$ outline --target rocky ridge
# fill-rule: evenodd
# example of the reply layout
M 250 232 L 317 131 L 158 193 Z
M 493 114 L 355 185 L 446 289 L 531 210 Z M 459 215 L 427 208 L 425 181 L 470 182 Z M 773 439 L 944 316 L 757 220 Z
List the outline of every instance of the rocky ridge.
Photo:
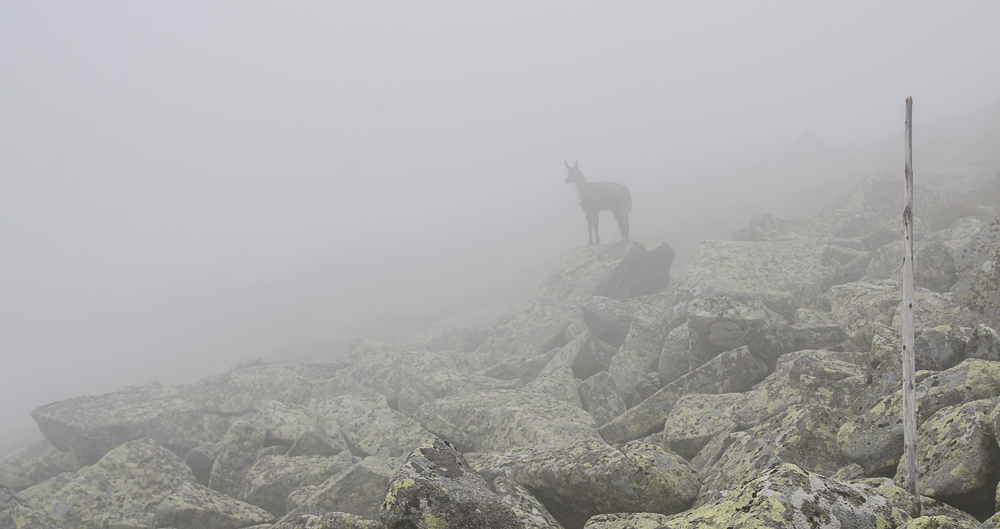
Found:
M 1000 265 L 1000 219 L 995 208 L 962 206 L 940 191 L 917 189 L 917 387 L 921 499 L 911 497 L 903 490 L 898 265 L 901 201 L 897 179 L 873 174 L 817 215 L 797 222 L 758 214 L 729 241 L 706 241 L 693 265 L 676 279 L 669 276 L 674 253 L 668 244 L 627 241 L 572 250 L 523 306 L 493 309 L 441 322 L 402 344 L 355 340 L 346 358 L 246 367 L 181 387 L 143 386 L 51 403 L 32 412 L 44 439 L 0 462 L 0 528 L 229 528 L 233 529 L 515 527 L 537 528 L 772 527 L 997 527 L 1000 472 Z

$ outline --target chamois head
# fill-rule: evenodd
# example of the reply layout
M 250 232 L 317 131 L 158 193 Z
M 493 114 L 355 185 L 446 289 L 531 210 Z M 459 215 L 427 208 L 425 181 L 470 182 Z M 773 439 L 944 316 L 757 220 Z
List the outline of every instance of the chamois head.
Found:
M 565 181 L 567 184 L 579 181 L 585 181 L 582 172 L 578 167 L 578 161 L 576 161 L 574 166 L 570 167 L 568 164 L 568 161 L 564 161 L 564 165 L 566 166 L 569 171 Z

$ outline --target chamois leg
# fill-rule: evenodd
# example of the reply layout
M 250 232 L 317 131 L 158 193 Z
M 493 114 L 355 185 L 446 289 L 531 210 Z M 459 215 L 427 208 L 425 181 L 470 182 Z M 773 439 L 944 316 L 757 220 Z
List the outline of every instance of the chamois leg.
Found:
M 629 229 L 628 212 L 618 210 L 614 210 L 614 215 L 616 219 L 618 225 L 620 229 L 621 235 L 623 240 L 628 239 L 629 235 Z
M 595 244 L 600 245 L 599 230 L 599 226 L 600 210 L 593 212 L 593 226 L 594 232 Z

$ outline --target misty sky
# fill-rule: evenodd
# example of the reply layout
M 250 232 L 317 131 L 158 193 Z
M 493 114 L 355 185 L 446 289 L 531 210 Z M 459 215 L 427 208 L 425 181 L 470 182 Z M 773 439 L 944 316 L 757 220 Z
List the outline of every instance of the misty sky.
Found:
M 0 2 L 0 406 L 0 438 L 31 430 L 30 410 L 49 401 L 159 380 L 168 384 L 188 382 L 274 351 L 321 352 L 381 315 L 427 313 L 430 318 L 491 303 L 517 303 L 564 252 L 585 242 L 586 225 L 574 188 L 564 185 L 563 159 L 578 160 L 587 178 L 627 183 L 634 197 L 633 239 L 679 241 L 697 214 L 729 199 L 707 194 L 745 178 L 740 168 L 768 166 L 809 129 L 830 148 L 850 151 L 900 132 L 905 96 L 914 96 L 916 123 L 987 112 L 1000 99 L 1000 2 L 715 3 L 448 2 L 393 3 L 129 2 Z M 618 240 L 613 220 L 604 213 L 605 242 Z M 719 223 L 720 237 L 745 222 L 743 217 Z

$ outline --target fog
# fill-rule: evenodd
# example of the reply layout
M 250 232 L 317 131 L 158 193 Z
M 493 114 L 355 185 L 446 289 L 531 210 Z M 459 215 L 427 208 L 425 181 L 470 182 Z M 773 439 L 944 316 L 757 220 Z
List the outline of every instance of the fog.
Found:
M 1000 97 L 1000 3 L 866 3 L 583 3 L 579 2 L 263 3 L 4 2 L 0 8 L 0 451 L 38 433 L 28 412 L 51 401 L 155 381 L 185 384 L 255 358 L 276 360 L 339 355 L 352 335 L 391 340 L 448 315 L 492 305 L 520 303 L 566 251 L 586 243 L 586 222 L 562 162 L 577 160 L 587 178 L 628 184 L 633 197 L 632 238 L 642 241 L 666 240 L 677 249 L 677 267 L 693 261 L 699 240 L 726 237 L 759 210 L 791 217 L 809 215 L 870 171 L 901 171 L 904 99 L 913 96 L 915 177 L 946 158 L 977 173 L 997 170 L 981 158 L 949 158 L 947 146 L 979 130 Z M 613 218 L 604 212 L 604 242 L 619 240 Z

